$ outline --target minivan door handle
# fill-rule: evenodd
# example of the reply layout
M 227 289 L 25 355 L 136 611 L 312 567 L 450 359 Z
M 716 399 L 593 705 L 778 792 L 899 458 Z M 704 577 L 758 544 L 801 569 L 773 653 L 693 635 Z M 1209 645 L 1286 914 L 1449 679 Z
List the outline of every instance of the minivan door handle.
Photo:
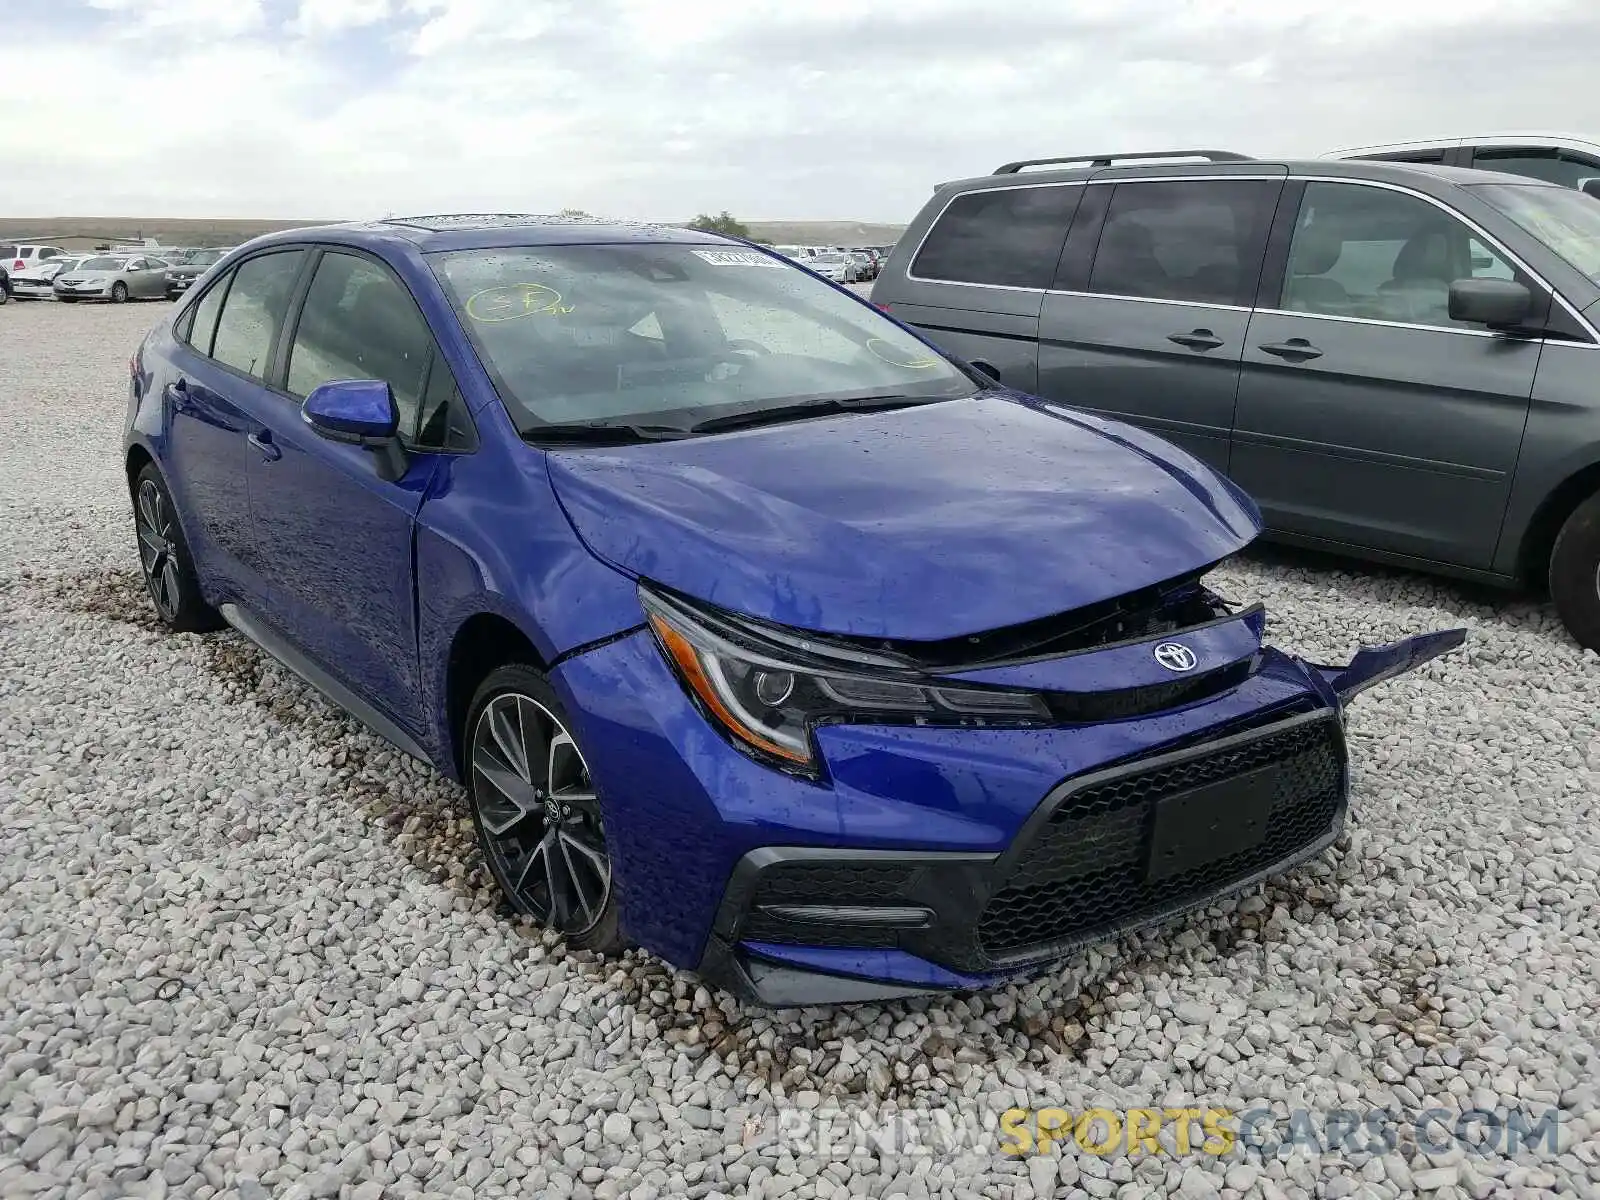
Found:
M 276 461 L 282 457 L 282 450 L 272 442 L 270 431 L 263 430 L 258 432 L 253 432 L 247 435 L 247 442 L 258 450 L 266 461 Z
M 1198 328 L 1188 333 L 1178 333 L 1167 336 L 1169 341 L 1195 350 L 1205 351 L 1217 348 L 1223 345 L 1223 340 L 1215 336 L 1211 330 L 1203 328 Z
M 1263 344 L 1258 347 L 1262 352 L 1291 361 L 1307 361 L 1321 356 L 1323 352 L 1311 345 L 1306 339 L 1296 337 L 1282 343 L 1273 343 Z

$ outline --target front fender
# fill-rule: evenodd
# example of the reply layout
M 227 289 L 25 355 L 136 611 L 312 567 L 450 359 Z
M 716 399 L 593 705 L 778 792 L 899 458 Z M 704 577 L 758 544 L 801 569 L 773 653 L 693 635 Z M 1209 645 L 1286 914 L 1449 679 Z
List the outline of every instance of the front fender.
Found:
M 1344 705 L 1372 686 L 1411 671 L 1425 663 L 1464 645 L 1467 630 L 1459 628 L 1425 634 L 1376 647 L 1361 647 L 1348 664 L 1341 666 L 1306 664 L 1322 678 Z

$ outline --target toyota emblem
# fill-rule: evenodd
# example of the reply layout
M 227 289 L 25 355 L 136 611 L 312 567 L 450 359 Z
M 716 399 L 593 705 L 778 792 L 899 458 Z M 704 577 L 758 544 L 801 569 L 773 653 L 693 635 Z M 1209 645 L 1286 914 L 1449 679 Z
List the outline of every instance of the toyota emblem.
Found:
M 1154 648 L 1153 654 L 1157 662 L 1169 671 L 1181 673 L 1193 670 L 1197 664 L 1197 658 L 1193 651 L 1183 644 L 1175 642 L 1163 642 Z

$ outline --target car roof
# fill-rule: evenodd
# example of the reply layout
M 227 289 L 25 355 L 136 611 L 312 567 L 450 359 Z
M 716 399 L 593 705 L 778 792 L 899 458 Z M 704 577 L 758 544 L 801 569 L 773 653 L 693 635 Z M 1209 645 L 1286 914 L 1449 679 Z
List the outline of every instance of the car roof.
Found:
M 1030 170 L 982 175 L 940 184 L 936 191 L 967 191 L 1042 183 L 1121 179 L 1134 180 L 1148 178 L 1176 179 L 1198 176 L 1210 178 L 1267 174 L 1295 177 L 1349 178 L 1417 187 L 1420 176 L 1446 186 L 1508 182 L 1505 173 L 1435 164 L 1404 163 L 1380 160 L 1320 159 L 1251 159 L 1210 162 L 1140 162 L 1108 166 L 1083 166 L 1054 170 Z M 1518 178 L 1518 182 L 1540 187 L 1541 181 Z
M 1503 147 L 1543 147 L 1600 148 L 1600 144 L 1594 136 L 1548 131 L 1512 131 L 1508 132 L 1455 135 L 1375 144 L 1343 147 L 1328 152 L 1321 157 L 1330 158 L 1377 152 L 1401 152 L 1415 150 L 1445 149 L 1462 146 Z
M 634 223 L 579 216 L 528 214 L 436 214 L 329 225 L 282 231 L 257 240 L 259 244 L 288 241 L 332 241 L 372 247 L 387 242 L 405 242 L 424 253 L 466 249 L 523 246 L 648 243 L 675 243 L 709 245 L 743 245 L 739 240 L 712 233 L 662 224 Z

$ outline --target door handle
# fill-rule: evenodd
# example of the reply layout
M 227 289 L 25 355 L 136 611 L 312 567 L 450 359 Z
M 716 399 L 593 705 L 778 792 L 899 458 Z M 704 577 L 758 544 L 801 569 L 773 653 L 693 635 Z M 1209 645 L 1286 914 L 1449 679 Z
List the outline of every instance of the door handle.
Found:
M 1195 350 L 1205 351 L 1217 348 L 1224 344 L 1223 340 L 1215 336 L 1210 329 L 1198 328 L 1188 333 L 1178 333 L 1167 336 L 1169 341 Z
M 247 442 L 258 450 L 262 455 L 265 461 L 276 461 L 282 457 L 282 450 L 272 442 L 270 431 L 264 430 L 247 435 Z
M 181 377 L 166 387 L 166 395 L 169 403 L 175 412 L 180 412 L 184 410 L 188 399 L 188 389 L 186 379 Z
M 1262 352 L 1291 361 L 1307 361 L 1321 356 L 1323 352 L 1310 344 L 1306 339 L 1296 337 L 1282 343 L 1273 343 L 1263 344 L 1258 347 Z

